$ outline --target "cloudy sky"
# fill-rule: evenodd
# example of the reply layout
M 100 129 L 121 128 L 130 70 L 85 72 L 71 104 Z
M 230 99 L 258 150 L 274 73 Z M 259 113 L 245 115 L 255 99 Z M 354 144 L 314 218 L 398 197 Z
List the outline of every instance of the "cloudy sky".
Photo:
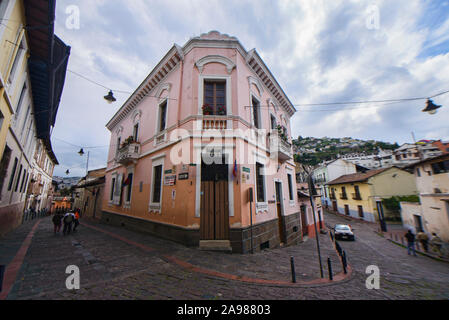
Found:
M 247 51 L 255 47 L 298 110 L 292 120 L 293 136 L 351 137 L 402 143 L 412 141 L 412 130 L 417 139 L 438 139 L 449 140 L 449 94 L 434 98 L 434 103 L 445 106 L 434 116 L 421 112 L 426 101 L 411 101 L 402 103 L 325 106 L 303 106 L 309 104 L 335 102 L 384 100 L 433 96 L 438 93 L 449 90 L 449 0 L 339 1 L 317 0 L 256 0 L 207 0 L 160 0 L 58 0 L 55 33 L 72 47 L 69 69 L 112 89 L 131 92 L 138 86 L 175 42 L 182 46 L 192 37 L 214 30 L 237 37 Z M 55 128 L 52 137 L 53 147 L 61 165 L 55 171 L 55 175 L 65 176 L 64 172 L 70 167 L 71 176 L 84 176 L 86 159 L 78 156 L 79 147 L 91 147 L 89 169 L 105 167 L 110 134 L 105 125 L 130 95 L 116 92 L 117 102 L 109 106 L 103 98 L 108 91 L 68 71 Z M 76 24 L 72 4 L 79 9 L 79 29 Z

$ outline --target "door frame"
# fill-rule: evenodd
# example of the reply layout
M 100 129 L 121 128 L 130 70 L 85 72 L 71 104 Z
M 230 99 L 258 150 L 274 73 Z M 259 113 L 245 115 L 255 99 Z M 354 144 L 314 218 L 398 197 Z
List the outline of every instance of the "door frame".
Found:
M 274 179 L 274 188 L 276 200 L 276 214 L 278 221 L 280 241 L 282 243 L 284 243 L 284 238 L 286 237 L 286 233 L 283 216 L 284 217 L 285 217 L 285 213 L 283 193 L 283 184 L 281 179 Z M 277 185 L 280 185 L 279 189 L 280 195 L 279 194 L 280 200 L 280 212 L 278 212 L 277 207 L 278 199 L 277 189 Z

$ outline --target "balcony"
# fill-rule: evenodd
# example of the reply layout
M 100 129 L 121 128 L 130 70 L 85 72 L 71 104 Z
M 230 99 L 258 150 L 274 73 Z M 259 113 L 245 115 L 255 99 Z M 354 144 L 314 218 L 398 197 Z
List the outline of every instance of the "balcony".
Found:
M 348 200 L 347 194 L 345 193 L 340 193 L 340 199 L 344 200 Z
M 140 144 L 138 143 L 131 143 L 131 144 L 124 146 L 118 150 L 116 157 L 116 162 L 120 163 L 121 164 L 126 165 L 132 162 L 134 162 L 138 160 L 140 153 Z
M 361 195 L 358 193 L 353 193 L 352 195 L 352 199 L 355 200 L 362 200 Z
M 228 120 L 230 120 L 231 119 L 227 116 L 211 115 L 205 115 L 201 118 L 203 119 L 202 126 L 203 130 L 224 130 L 228 128 Z
M 292 154 L 292 145 L 286 141 L 282 139 L 279 135 L 275 133 L 271 133 L 269 136 L 269 147 L 270 153 L 277 155 L 277 157 L 280 161 L 284 162 L 288 160 L 292 159 L 293 155 Z

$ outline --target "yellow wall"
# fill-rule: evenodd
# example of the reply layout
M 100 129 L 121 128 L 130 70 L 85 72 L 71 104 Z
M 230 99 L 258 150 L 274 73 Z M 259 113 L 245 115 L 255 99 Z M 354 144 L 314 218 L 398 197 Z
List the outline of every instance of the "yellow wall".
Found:
M 374 222 L 374 221 L 378 220 L 378 213 L 376 203 L 376 197 L 385 198 L 390 198 L 394 196 L 399 196 L 418 195 L 414 175 L 394 167 L 389 169 L 372 177 L 365 182 L 352 183 L 348 183 L 330 186 L 330 187 L 335 189 L 335 193 L 340 213 L 345 214 L 344 207 L 348 204 L 352 217 L 358 217 L 358 206 L 362 206 L 365 216 L 365 220 Z M 362 200 L 354 200 L 353 195 L 355 186 L 359 186 L 360 194 Z M 341 199 L 342 187 L 346 187 L 347 200 Z
M 13 64 L 14 58 L 18 51 L 19 47 L 15 44 L 20 42 L 25 34 L 23 30 L 22 26 L 26 24 L 24 14 L 23 1 L 16 1 L 10 16 L 6 20 L 2 21 L 2 24 L 6 24 L 0 43 L 0 71 L 1 75 L 0 92 L 0 110 L 4 118 L 0 131 L 0 159 L 3 154 L 6 142 L 7 133 L 10 125 L 13 112 L 13 105 L 16 100 L 16 96 L 21 88 L 14 82 L 11 88 L 6 89 L 8 78 Z M 24 65 L 22 63 L 21 67 L 19 64 L 15 79 L 20 78 L 22 74 Z M 26 59 L 23 59 L 24 63 L 26 63 Z

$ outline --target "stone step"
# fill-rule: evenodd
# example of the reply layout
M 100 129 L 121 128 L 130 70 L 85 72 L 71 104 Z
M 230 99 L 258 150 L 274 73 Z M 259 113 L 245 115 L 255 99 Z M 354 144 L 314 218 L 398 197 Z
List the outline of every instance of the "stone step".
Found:
M 232 248 L 229 240 L 201 240 L 199 246 L 200 250 L 210 251 L 231 252 L 232 252 Z

